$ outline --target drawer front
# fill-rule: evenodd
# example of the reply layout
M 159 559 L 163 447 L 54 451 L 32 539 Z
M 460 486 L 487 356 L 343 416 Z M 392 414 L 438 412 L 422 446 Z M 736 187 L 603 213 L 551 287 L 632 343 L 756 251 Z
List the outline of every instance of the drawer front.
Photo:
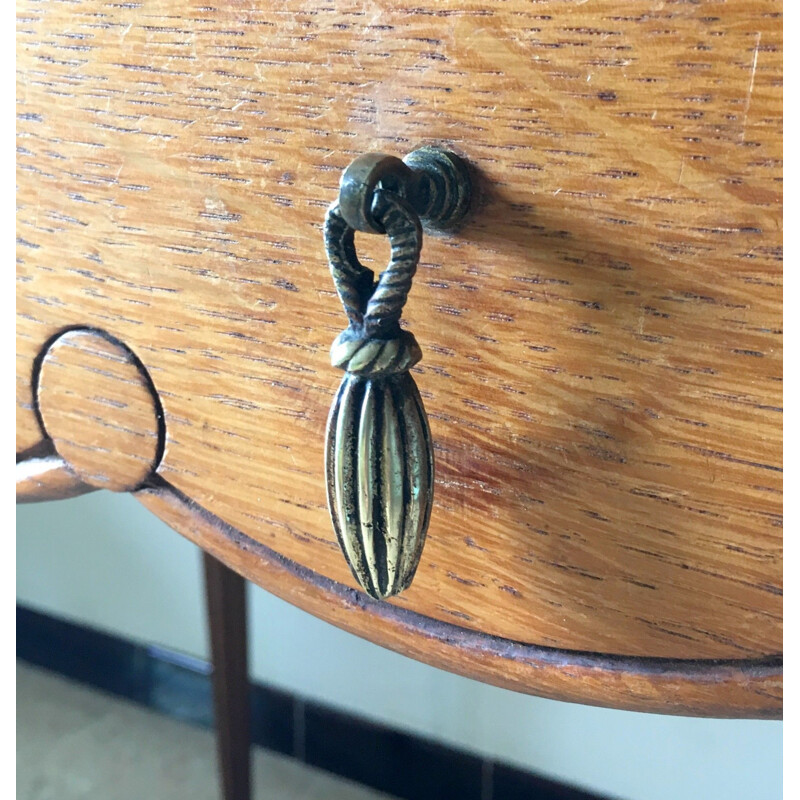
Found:
M 692 5 L 532 3 L 347 6 L 294 2 L 276 8 L 236 2 L 215 7 L 176 0 L 122 4 L 86 1 L 75 4 L 18 3 L 18 453 L 35 449 L 43 437 L 32 396 L 36 358 L 49 338 L 72 325 L 101 329 L 130 348 L 150 376 L 165 419 L 158 485 L 139 494 L 166 519 L 268 588 L 344 627 L 420 658 L 516 688 L 597 702 L 665 708 L 681 699 L 667 687 L 640 700 L 606 696 L 616 657 L 630 675 L 649 659 L 688 660 L 725 659 L 748 680 L 771 671 L 781 650 L 781 315 L 781 5 L 767 0 Z M 343 169 L 356 155 L 373 149 L 403 155 L 423 143 L 449 146 L 476 167 L 481 194 L 472 220 L 455 235 L 428 238 L 404 317 L 425 352 L 414 374 L 430 417 L 437 469 L 435 502 L 425 551 L 412 588 L 386 605 L 364 601 L 341 555 L 327 514 L 323 460 L 326 414 L 340 377 L 327 353 L 344 320 L 326 265 L 320 225 Z M 568 661 L 586 653 L 610 670 L 597 690 L 561 674 L 555 690 L 502 649 L 514 645 Z M 499 666 L 479 669 L 463 652 L 496 646 Z M 718 712 L 727 702 L 711 693 L 684 703 Z M 379 261 L 388 251 L 360 236 L 358 246 Z M 776 708 L 772 683 L 751 706 Z M 279 565 L 294 565 L 290 576 L 276 577 Z

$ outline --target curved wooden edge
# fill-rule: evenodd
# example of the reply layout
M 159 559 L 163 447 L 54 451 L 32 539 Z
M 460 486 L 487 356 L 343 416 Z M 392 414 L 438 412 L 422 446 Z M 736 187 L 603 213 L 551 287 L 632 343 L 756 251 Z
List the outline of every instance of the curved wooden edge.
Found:
M 41 448 L 38 453 L 23 454 L 18 459 L 16 465 L 16 503 L 24 503 L 63 499 L 78 496 L 95 490 L 95 488 L 83 482 L 64 460 L 51 449 Z
M 646 712 L 709 717 L 779 719 L 782 714 L 782 655 L 746 660 L 689 660 L 634 657 L 553 649 L 500 638 L 430 618 L 385 602 L 375 601 L 359 591 L 329 579 L 286 558 L 235 529 L 158 477 L 152 485 L 134 494 L 149 509 L 191 541 L 262 588 L 336 626 L 419 661 L 504 688 L 557 700 Z

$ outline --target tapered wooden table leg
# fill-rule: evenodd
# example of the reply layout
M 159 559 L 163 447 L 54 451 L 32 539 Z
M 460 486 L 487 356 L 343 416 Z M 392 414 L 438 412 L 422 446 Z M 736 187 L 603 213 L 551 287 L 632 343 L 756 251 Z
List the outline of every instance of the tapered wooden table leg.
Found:
M 251 800 L 249 688 L 247 661 L 247 637 L 245 591 L 245 580 L 208 553 L 204 553 L 204 564 L 208 620 L 209 625 L 213 671 L 213 685 L 219 768 L 223 800 Z

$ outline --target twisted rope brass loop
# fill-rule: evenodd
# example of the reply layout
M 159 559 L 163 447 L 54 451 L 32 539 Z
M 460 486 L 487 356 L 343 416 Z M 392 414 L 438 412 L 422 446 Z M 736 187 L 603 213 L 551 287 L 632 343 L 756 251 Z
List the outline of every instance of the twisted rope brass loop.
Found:
M 422 357 L 413 335 L 400 329 L 399 322 L 417 268 L 422 242 L 422 230 L 419 218 L 405 199 L 391 192 L 377 190 L 371 212 L 384 228 L 390 240 L 391 254 L 389 263 L 376 282 L 373 271 L 360 264 L 356 253 L 354 238 L 355 231 L 343 218 L 338 203 L 331 205 L 325 217 L 324 240 L 334 284 L 350 323 L 349 328 L 339 336 L 332 347 L 332 363 L 350 372 L 360 375 L 390 374 L 406 370 Z

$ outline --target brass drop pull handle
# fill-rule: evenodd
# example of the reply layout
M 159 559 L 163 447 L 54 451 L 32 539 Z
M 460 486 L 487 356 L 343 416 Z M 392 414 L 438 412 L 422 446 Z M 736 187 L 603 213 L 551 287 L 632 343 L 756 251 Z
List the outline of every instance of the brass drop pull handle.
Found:
M 402 159 L 370 152 L 354 160 L 341 176 L 339 199 L 327 211 L 324 229 L 325 246 L 333 280 L 350 324 L 331 345 L 331 363 L 346 372 L 331 408 L 327 426 L 326 473 L 329 510 L 338 541 L 354 576 L 369 595 L 380 600 L 398 594 L 410 585 L 419 563 L 433 503 L 434 456 L 427 414 L 410 370 L 423 356 L 414 335 L 400 327 L 400 319 L 419 260 L 423 227 L 441 231 L 455 227 L 468 212 L 471 196 L 469 172 L 464 162 L 452 153 L 432 148 L 421 148 Z M 391 247 L 391 260 L 376 282 L 374 273 L 359 263 L 355 249 L 355 230 L 388 235 Z

